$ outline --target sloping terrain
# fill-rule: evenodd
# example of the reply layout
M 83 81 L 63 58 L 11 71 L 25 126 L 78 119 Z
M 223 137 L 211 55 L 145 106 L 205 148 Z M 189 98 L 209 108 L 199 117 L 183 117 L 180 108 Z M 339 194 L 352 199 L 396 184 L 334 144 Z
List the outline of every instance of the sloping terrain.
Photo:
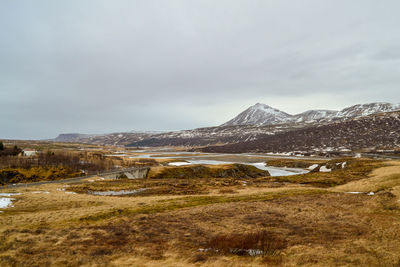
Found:
M 184 178 L 100 180 L 69 184 L 49 184 L 26 188 L 11 192 L 8 188 L 0 193 L 13 193 L 12 205 L 0 212 L 0 266 L 223 266 L 398 266 L 400 258 L 400 235 L 399 212 L 400 182 L 399 178 L 400 166 L 398 161 L 386 161 L 342 158 L 339 162 L 347 161 L 348 165 L 328 173 L 310 173 L 293 177 L 288 181 L 287 177 L 231 178 Z M 88 193 L 85 189 L 98 188 L 113 190 L 120 188 L 149 188 L 149 181 L 155 189 L 151 195 L 101 196 Z M 307 180 L 331 180 L 327 187 L 303 183 Z M 352 178 L 342 182 L 343 177 Z
M 202 146 L 218 144 L 224 144 L 235 143 L 258 139 L 274 134 L 304 127 L 304 124 L 286 124 L 284 125 L 277 125 L 261 126 L 249 125 L 231 126 L 211 127 L 165 133 L 154 135 L 147 139 L 131 143 L 127 146 Z
M 326 120 L 328 118 L 334 117 L 337 112 L 336 111 L 328 110 L 310 110 L 293 116 L 292 119 L 295 122 L 303 122 L 307 123 L 318 122 Z
M 256 140 L 221 146 L 212 146 L 201 149 L 202 151 L 207 152 L 241 153 L 242 152 L 273 152 L 280 153 L 284 152 L 301 151 L 312 153 L 336 150 L 351 150 L 367 148 L 384 149 L 394 149 L 400 147 L 400 112 L 392 112 L 367 116 L 341 122 L 337 122 L 324 125 L 312 126 L 300 129 L 279 133 Z
M 222 126 L 245 125 L 267 125 L 291 123 L 305 123 L 328 122 L 342 120 L 375 114 L 385 112 L 395 111 L 400 109 L 400 104 L 382 103 L 378 102 L 376 103 L 360 104 L 348 107 L 340 111 L 328 110 L 310 110 L 299 114 L 293 115 L 287 113 L 271 107 L 267 105 L 258 103 L 250 107 L 231 120 L 221 125 Z
M 158 146 L 205 146 L 233 144 L 245 142 L 256 141 L 262 139 L 271 139 L 273 135 L 281 134 L 295 130 L 317 127 L 319 127 L 336 122 L 340 123 L 345 121 L 349 121 L 381 112 L 386 112 L 399 109 L 400 105 L 385 103 L 375 103 L 352 106 L 341 111 L 321 110 L 311 110 L 295 115 L 291 115 L 263 104 L 258 103 L 240 114 L 229 122 L 217 127 L 209 127 L 187 130 L 168 132 L 126 132 L 98 135 L 70 134 L 61 134 L 52 141 L 74 142 L 103 145 L 113 145 L 138 147 L 145 146 L 153 147 Z M 383 131 L 385 131 L 385 125 L 381 125 Z M 369 140 L 363 140 L 367 143 L 371 143 Z M 288 147 L 283 147 L 285 151 Z
M 103 145 L 125 145 L 134 142 L 142 140 L 148 138 L 153 135 L 153 133 L 141 132 L 120 132 L 122 133 L 117 133 L 92 135 L 88 134 L 61 134 L 50 141 L 61 142 L 71 142 L 92 144 Z
M 265 104 L 258 103 L 250 107 L 231 120 L 221 125 L 222 126 L 246 125 L 262 125 L 281 124 L 286 122 L 290 122 L 292 116 L 289 114 L 279 110 L 271 107 Z

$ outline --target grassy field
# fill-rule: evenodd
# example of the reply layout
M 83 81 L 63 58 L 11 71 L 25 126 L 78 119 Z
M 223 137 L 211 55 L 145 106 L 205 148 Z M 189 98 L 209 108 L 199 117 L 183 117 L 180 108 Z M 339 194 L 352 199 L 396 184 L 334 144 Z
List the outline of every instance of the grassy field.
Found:
M 22 194 L 13 196 L 13 206 L 0 212 L 0 266 L 400 266 L 400 161 L 379 161 L 364 159 L 338 159 L 330 162 L 314 162 L 331 166 L 347 161 L 347 167 L 327 173 L 317 172 L 287 177 L 227 178 L 207 177 L 203 178 L 160 176 L 137 180 L 102 180 L 94 177 L 82 183 L 70 184 L 50 184 L 13 190 Z M 130 190 L 147 188 L 137 194 L 122 196 L 100 196 L 88 194 L 87 191 Z M 268 163 L 276 166 L 303 167 L 304 161 L 280 160 Z M 1 192 L 13 192 L 4 188 Z

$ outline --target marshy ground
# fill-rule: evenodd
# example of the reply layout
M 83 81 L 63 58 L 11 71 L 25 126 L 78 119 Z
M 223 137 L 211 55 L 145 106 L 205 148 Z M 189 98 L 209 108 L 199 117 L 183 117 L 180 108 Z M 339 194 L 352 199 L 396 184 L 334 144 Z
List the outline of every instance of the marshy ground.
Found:
M 13 196 L 13 206 L 0 212 L 0 266 L 7 266 L 400 266 L 400 162 L 359 159 L 337 159 L 324 164 L 334 165 L 346 161 L 348 167 L 325 173 L 318 172 L 286 177 L 225 178 L 167 177 L 155 176 L 163 171 L 158 170 L 149 179 L 127 180 L 107 180 L 95 179 L 73 184 L 50 184 L 33 187 L 1 190 L 1 192 L 17 192 L 22 194 Z M 104 191 L 135 190 L 142 188 L 147 189 L 136 194 L 120 196 L 100 196 L 87 193 L 93 191 Z M 312 163 L 299 160 L 272 160 L 268 163 L 276 166 L 303 167 Z

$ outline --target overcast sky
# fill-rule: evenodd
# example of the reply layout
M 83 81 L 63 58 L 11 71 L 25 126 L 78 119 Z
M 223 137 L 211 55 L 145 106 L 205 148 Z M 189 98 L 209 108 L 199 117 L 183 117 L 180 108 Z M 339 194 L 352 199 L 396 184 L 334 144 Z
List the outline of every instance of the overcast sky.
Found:
M 94 0 L 36 1 L 0 0 L 0 138 L 50 138 L 64 132 L 101 133 L 136 130 L 174 130 L 219 125 L 235 116 L 250 105 L 261 102 L 293 114 L 312 109 L 340 109 L 354 104 L 372 102 L 400 102 L 400 1 L 340 0 L 246 0 L 174 1 Z

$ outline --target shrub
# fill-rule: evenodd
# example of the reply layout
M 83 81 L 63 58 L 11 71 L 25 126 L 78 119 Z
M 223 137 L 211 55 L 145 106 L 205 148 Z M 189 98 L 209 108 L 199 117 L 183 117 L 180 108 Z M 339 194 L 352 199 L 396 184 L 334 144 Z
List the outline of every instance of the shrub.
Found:
M 22 151 L 22 149 L 21 149 L 16 146 L 15 146 L 12 148 L 8 148 L 4 146 L 2 142 L 0 142 L 0 156 L 15 156 L 21 153 Z
M 240 164 L 232 164 L 232 165 L 221 167 L 220 168 L 214 167 L 209 167 L 198 165 L 193 166 L 177 167 L 170 167 L 166 168 L 151 178 L 184 178 L 188 179 L 193 178 L 248 178 L 254 178 L 270 176 L 268 171 L 261 170 L 253 166 Z
M 265 230 L 261 230 L 253 233 L 242 233 L 220 234 L 215 236 L 208 242 L 207 247 L 211 249 L 216 252 L 225 254 L 248 255 L 252 256 L 265 255 L 277 255 L 280 251 L 286 247 L 286 241 L 283 239 Z

